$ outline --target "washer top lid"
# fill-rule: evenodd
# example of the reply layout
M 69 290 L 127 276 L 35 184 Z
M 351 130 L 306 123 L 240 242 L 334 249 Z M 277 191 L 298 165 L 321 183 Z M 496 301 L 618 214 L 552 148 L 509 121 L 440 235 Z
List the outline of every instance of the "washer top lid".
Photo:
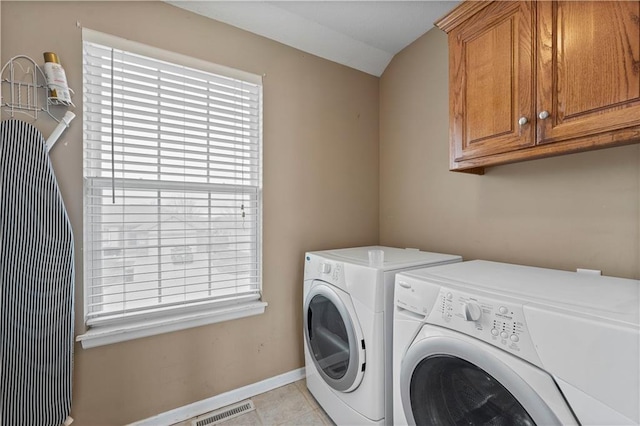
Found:
M 636 280 L 592 275 L 573 272 L 517 265 L 477 260 L 409 271 L 402 274 L 422 279 L 434 280 L 444 285 L 451 284 L 471 292 L 474 288 L 495 294 L 523 299 L 523 303 L 534 302 L 540 304 L 578 312 L 589 315 L 621 322 L 640 327 L 640 281 Z
M 461 257 L 457 255 L 453 255 L 420 251 L 417 249 L 405 249 L 381 246 L 367 246 L 360 247 L 310 252 L 313 254 L 321 256 L 335 261 L 346 262 L 359 265 L 368 266 L 383 270 L 391 270 L 414 267 L 418 267 L 422 265 L 435 265 L 462 261 Z M 384 261 L 382 265 L 378 266 L 369 265 L 369 250 L 384 250 Z

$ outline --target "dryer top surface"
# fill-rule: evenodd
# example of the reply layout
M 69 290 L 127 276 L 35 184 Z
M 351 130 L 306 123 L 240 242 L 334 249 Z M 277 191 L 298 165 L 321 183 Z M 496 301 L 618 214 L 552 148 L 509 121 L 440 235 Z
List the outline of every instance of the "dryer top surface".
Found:
M 415 249 L 408 249 L 380 246 L 366 246 L 364 247 L 359 247 L 339 249 L 311 252 L 311 253 L 331 260 L 375 268 L 380 270 L 387 271 L 409 268 L 424 265 L 435 265 L 462 261 L 461 256 L 447 254 L 426 252 Z M 369 250 L 382 250 L 384 253 L 384 262 L 380 265 L 373 265 L 369 263 Z
M 608 319 L 629 324 L 640 328 L 640 281 L 636 280 L 592 275 L 572 272 L 477 260 L 403 272 L 404 275 L 448 285 L 453 285 L 471 292 L 480 290 L 494 294 L 518 298 L 525 304 L 531 303 L 574 311 L 604 319 Z

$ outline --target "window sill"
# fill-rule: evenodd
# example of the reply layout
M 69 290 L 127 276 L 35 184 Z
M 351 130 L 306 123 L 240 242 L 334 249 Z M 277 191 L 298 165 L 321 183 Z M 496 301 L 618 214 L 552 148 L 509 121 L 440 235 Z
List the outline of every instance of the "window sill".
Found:
M 90 329 L 85 333 L 76 337 L 76 341 L 81 342 L 83 349 L 91 348 L 160 334 L 230 320 L 256 315 L 263 314 L 268 303 L 260 301 L 256 301 L 246 304 L 230 306 L 212 311 L 182 314 L 175 315 L 159 319 L 140 321 L 129 324 L 121 324 L 114 326 L 103 326 Z

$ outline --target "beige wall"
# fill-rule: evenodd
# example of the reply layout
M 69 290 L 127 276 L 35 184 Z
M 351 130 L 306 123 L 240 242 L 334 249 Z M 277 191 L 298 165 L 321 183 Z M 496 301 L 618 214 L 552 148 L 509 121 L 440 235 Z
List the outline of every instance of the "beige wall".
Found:
M 448 172 L 448 55 L 446 34 L 434 28 L 396 56 L 381 78 L 380 91 L 380 238 L 382 244 L 419 247 L 427 250 L 460 254 L 466 259 L 485 259 L 571 270 L 578 267 L 602 270 L 605 275 L 640 278 L 640 211 L 640 144 L 490 168 L 483 177 Z
M 41 64 L 43 51 L 57 52 L 66 70 L 78 116 L 52 152 L 52 159 L 73 226 L 77 246 L 77 328 L 82 331 L 82 140 L 81 29 L 75 24 L 85 27 L 266 76 L 264 84 L 264 296 L 269 305 L 264 315 L 87 350 L 76 347 L 73 414 L 78 425 L 124 424 L 302 367 L 302 267 L 304 251 L 378 243 L 379 213 L 378 178 L 378 79 L 265 39 L 158 2 L 2 2 L 2 63 L 17 54 L 27 54 Z M 55 124 L 45 116 L 35 123 L 47 135 Z

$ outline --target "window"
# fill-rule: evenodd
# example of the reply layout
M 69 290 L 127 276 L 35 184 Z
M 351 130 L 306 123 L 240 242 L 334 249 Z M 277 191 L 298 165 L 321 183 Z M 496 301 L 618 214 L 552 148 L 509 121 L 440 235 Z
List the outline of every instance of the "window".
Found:
M 175 316 L 211 314 L 255 306 L 264 310 L 261 300 L 261 137 L 262 89 L 259 77 L 196 60 L 91 31 L 85 30 L 83 34 L 84 154 L 84 265 L 85 319 L 88 327 L 123 326 Z

